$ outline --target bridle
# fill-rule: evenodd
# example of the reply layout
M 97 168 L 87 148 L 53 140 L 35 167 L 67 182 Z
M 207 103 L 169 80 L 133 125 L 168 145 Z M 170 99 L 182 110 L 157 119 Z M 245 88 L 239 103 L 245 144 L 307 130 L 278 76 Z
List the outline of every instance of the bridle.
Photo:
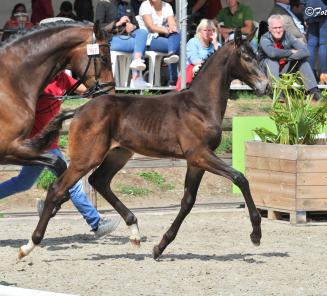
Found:
M 71 99 L 78 98 L 95 97 L 107 93 L 116 87 L 114 80 L 111 82 L 99 82 L 99 74 L 96 60 L 102 58 L 101 54 L 100 47 L 109 47 L 109 44 L 102 44 L 100 45 L 96 43 L 96 37 L 94 33 L 92 33 L 92 42 L 91 46 L 96 46 L 94 47 L 99 49 L 94 53 L 87 52 L 88 56 L 88 61 L 85 69 L 81 78 L 78 78 L 75 84 L 66 91 L 65 91 L 64 95 L 59 98 Z M 94 68 L 94 76 L 96 81 L 94 85 L 88 89 L 85 93 L 78 95 L 73 95 L 74 91 L 82 84 L 85 79 L 86 74 L 93 60 Z

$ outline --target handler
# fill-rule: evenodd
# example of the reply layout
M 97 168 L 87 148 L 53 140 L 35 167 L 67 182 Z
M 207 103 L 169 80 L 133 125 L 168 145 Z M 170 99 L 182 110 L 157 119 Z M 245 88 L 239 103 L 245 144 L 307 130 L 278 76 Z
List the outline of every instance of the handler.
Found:
M 44 90 L 40 96 L 37 102 L 34 126 L 30 135 L 31 138 L 40 132 L 54 116 L 58 114 L 60 110 L 61 102 L 57 97 L 63 95 L 65 91 L 74 85 L 76 81 L 62 70 Z M 89 225 L 97 238 L 101 237 L 114 231 L 120 223 L 120 217 L 108 219 L 102 218 L 98 212 L 93 206 L 83 188 L 82 182 L 79 180 L 74 186 L 69 189 L 71 199 L 74 205 Z M 23 166 L 18 175 L 0 184 L 0 200 L 16 193 L 25 191 L 31 188 L 41 174 L 45 167 L 44 165 L 35 165 L 31 166 Z M 58 138 L 56 138 L 51 145 L 47 148 L 47 152 L 55 155 L 65 160 L 63 155 L 58 146 Z M 37 206 L 38 213 L 41 215 L 44 205 L 44 201 L 39 199 Z M 80 85 L 76 90 L 77 93 L 82 93 L 86 91 L 85 85 Z

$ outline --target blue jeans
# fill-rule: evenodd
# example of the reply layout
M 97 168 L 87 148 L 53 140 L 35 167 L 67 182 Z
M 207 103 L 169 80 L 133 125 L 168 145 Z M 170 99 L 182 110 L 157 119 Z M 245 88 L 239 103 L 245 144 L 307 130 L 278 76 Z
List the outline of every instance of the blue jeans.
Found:
M 16 176 L 0 184 L 0 199 L 4 198 L 17 193 L 25 191 L 31 188 L 37 180 L 41 174 L 45 167 L 46 166 L 40 165 L 34 166 L 23 166 L 18 176 Z M 83 188 L 82 182 L 78 181 L 74 186 L 69 189 L 69 190 L 73 204 L 82 215 L 83 217 L 93 230 L 97 229 L 98 224 L 100 219 L 100 215 L 94 207 L 88 198 Z M 59 149 L 54 149 L 47 151 L 65 160 L 63 155 Z
M 130 36 L 124 35 L 117 36 L 113 36 L 110 46 L 110 50 L 116 51 L 129 52 L 129 53 L 133 52 L 142 53 L 142 57 L 143 56 L 146 48 L 147 32 L 146 30 L 142 29 L 137 29 L 132 32 Z
M 314 69 L 315 59 L 315 51 L 318 46 L 318 52 L 320 69 L 322 73 L 327 73 L 327 17 L 321 17 L 313 20 L 313 22 L 309 22 L 307 31 L 308 37 L 308 47 L 310 54 L 309 61 L 312 68 Z
M 178 33 L 173 33 L 175 34 L 171 34 L 167 37 L 163 37 L 161 36 L 152 39 L 150 46 L 148 46 L 147 50 L 162 52 L 167 53 L 173 53 L 179 55 L 180 47 L 180 34 Z M 174 81 L 178 80 L 177 79 L 177 64 L 170 64 L 168 65 L 169 73 L 169 80 Z

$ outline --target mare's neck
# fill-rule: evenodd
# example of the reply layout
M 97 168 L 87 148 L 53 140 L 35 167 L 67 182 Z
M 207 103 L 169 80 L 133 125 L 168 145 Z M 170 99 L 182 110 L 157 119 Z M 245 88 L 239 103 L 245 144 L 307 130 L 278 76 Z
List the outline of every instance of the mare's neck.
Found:
M 195 94 L 198 99 L 198 103 L 202 105 L 210 106 L 213 112 L 222 117 L 224 116 L 225 111 L 230 92 L 230 84 L 232 80 L 229 63 L 230 52 L 227 47 L 231 45 L 226 45 L 217 52 L 213 54 L 203 66 L 199 73 L 195 76 L 190 88 Z
M 21 95 L 32 110 L 35 109 L 36 102 L 40 94 L 45 87 L 51 80 L 54 75 L 65 67 L 69 61 L 67 56 L 70 50 L 83 42 L 82 35 L 80 30 L 70 30 L 69 33 L 65 33 L 63 28 L 58 27 L 58 28 L 55 27 L 44 31 L 35 32 L 35 35 L 23 37 L 10 46 L 7 47 L 7 51 L 11 51 L 9 55 L 14 55 L 16 60 L 20 60 L 20 63 L 10 63 L 6 68 L 9 73 L 16 73 L 16 79 L 21 79 L 24 81 L 20 85 L 20 91 Z M 12 87 L 15 88 L 15 83 L 18 81 L 7 81 L 8 85 L 13 84 Z

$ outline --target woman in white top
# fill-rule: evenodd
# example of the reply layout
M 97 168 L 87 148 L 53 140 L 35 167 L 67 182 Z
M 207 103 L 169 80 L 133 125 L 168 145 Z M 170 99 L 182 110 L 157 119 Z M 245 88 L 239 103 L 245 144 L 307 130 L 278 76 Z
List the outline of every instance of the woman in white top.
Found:
M 169 53 L 168 56 L 164 58 L 164 62 L 169 66 L 169 85 L 175 85 L 177 80 L 177 64 L 179 60 L 180 37 L 173 11 L 171 5 L 166 2 L 159 0 L 145 0 L 141 5 L 139 11 L 139 27 L 145 29 L 149 32 L 147 42 L 147 50 Z

